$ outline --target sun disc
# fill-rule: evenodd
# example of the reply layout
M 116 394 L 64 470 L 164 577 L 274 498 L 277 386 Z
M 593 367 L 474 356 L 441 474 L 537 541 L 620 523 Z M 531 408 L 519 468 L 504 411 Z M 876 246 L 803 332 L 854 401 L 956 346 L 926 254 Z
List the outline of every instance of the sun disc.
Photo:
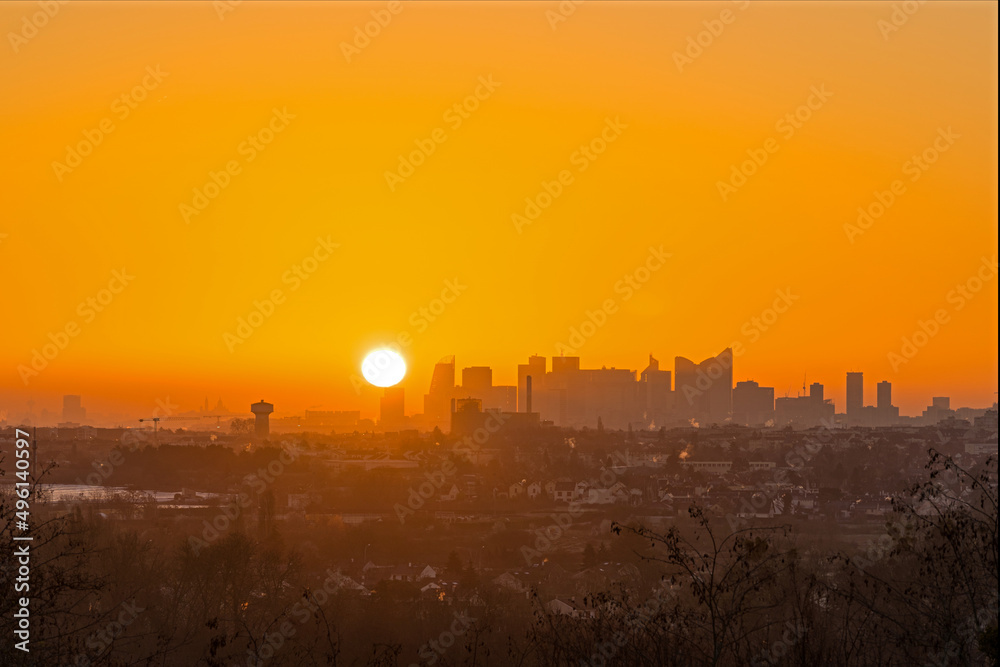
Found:
M 406 363 L 401 355 L 390 349 L 379 349 L 369 353 L 364 360 L 361 367 L 362 373 L 367 381 L 371 384 L 378 387 L 390 387 L 400 382 L 406 374 Z

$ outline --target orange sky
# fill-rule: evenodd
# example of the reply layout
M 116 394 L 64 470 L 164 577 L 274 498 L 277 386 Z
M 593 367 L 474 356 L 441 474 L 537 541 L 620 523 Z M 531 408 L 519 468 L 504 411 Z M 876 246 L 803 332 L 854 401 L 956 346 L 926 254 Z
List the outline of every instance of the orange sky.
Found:
M 643 368 L 650 351 L 671 369 L 675 354 L 700 360 L 737 341 L 745 344 L 734 374 L 794 394 L 804 379 L 823 382 L 842 412 L 845 371 L 864 370 L 867 400 L 878 380 L 889 379 L 903 414 L 917 413 L 935 395 L 951 395 L 953 406 L 992 404 L 997 382 L 997 132 L 997 4 L 927 2 L 910 17 L 880 3 L 584 3 L 564 18 L 557 3 L 468 3 L 372 4 L 270 3 L 139 3 L 70 2 L 44 18 L 37 3 L 2 3 L 0 17 L 6 44 L 0 48 L 0 183 L 0 258 L 4 320 L 0 358 L 0 409 L 18 413 L 27 400 L 56 411 L 62 393 L 80 393 L 93 413 L 149 414 L 166 396 L 183 410 L 220 397 L 234 410 L 262 397 L 287 416 L 310 406 L 377 413 L 378 390 L 355 391 L 350 380 L 366 351 L 408 332 L 407 411 L 419 412 L 434 361 L 455 353 L 459 367 L 492 364 L 496 383 L 516 383 L 516 365 L 532 352 L 547 356 L 609 298 L 615 310 L 579 349 L 583 365 Z M 941 308 L 945 322 L 908 362 L 893 368 L 889 355 Z M 630 298 L 615 285 L 660 247 L 671 255 Z M 284 299 L 243 343 L 225 339 L 275 289 Z M 565 171 L 563 189 L 530 225 L 515 225 L 515 215 Z M 79 327 L 42 371 L 23 380 L 33 354 L 69 325 Z M 844 229 L 898 179 L 899 195 L 860 235 Z M 450 279 L 465 287 L 434 321 L 421 326 L 419 309 L 431 307 Z M 798 299 L 757 337 L 753 323 L 786 288 Z M 751 155 L 768 158 L 736 189 L 720 195 L 720 183 Z M 404 180 L 385 177 L 419 143 L 435 147 Z M 130 278 L 98 313 L 87 306 L 122 268 Z M 194 216 L 189 208 L 213 174 L 227 185 Z M 344 50 L 374 13 L 386 23 L 362 48 Z M 76 162 L 66 151 L 90 135 L 102 140 Z M 577 152 L 603 133 L 612 139 L 601 154 Z M 948 293 L 971 278 L 979 290 L 968 300 Z M 306 281 L 285 273 L 319 255 Z M 465 118 L 448 110 L 479 92 Z M 927 150 L 937 158 L 923 170 L 910 160 Z M 259 149 L 245 143 L 264 129 Z

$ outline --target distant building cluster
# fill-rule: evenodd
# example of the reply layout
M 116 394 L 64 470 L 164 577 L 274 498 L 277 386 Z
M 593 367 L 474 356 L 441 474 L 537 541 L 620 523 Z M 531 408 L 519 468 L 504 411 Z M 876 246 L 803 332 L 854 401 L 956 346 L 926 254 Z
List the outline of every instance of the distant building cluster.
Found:
M 423 397 L 423 413 L 406 415 L 404 386 L 398 385 L 382 390 L 378 420 L 362 419 L 360 411 L 305 411 L 304 415 L 269 419 L 275 406 L 262 400 L 250 407 L 253 418 L 249 428 L 257 442 L 267 439 L 272 429 L 279 432 L 432 431 L 469 435 L 547 426 L 620 430 L 651 430 L 689 426 L 702 427 L 728 424 L 762 428 L 865 427 L 914 426 L 953 420 L 978 421 L 986 419 L 986 409 L 951 408 L 949 397 L 935 397 L 920 416 L 904 417 L 892 403 L 892 383 L 880 380 L 875 387 L 875 405 L 866 405 L 863 373 L 852 371 L 846 374 L 845 410 L 839 414 L 820 382 L 813 382 L 796 396 L 775 396 L 775 390 L 750 379 L 734 382 L 734 353 L 731 348 L 698 363 L 683 357 L 674 357 L 674 371 L 664 369 L 651 354 L 645 369 L 582 368 L 579 356 L 531 356 L 517 367 L 517 385 L 493 385 L 493 369 L 487 366 L 464 367 L 458 384 L 455 356 L 446 356 L 435 365 L 429 389 Z M 179 426 L 200 430 L 214 419 L 213 429 L 229 429 L 233 414 L 219 401 L 213 410 L 207 399 L 199 411 L 177 412 L 167 408 L 153 421 L 173 421 Z M 46 423 L 72 428 L 87 425 L 87 412 L 80 395 L 65 395 L 60 419 L 43 410 L 40 420 L 30 412 L 20 417 L 21 424 Z
M 62 424 L 68 426 L 85 424 L 87 410 L 82 405 L 82 399 L 80 395 L 63 395 Z
M 384 430 L 418 429 L 470 434 L 493 423 L 521 427 L 549 424 L 560 427 L 625 430 L 630 429 L 648 430 L 666 427 L 735 424 L 744 426 L 809 428 L 824 425 L 877 427 L 919 423 L 933 423 L 951 417 L 973 419 L 984 411 L 966 408 L 967 415 L 949 409 L 947 398 L 936 398 L 920 418 L 900 417 L 899 408 L 892 404 L 892 384 L 886 380 L 876 384 L 876 405 L 865 405 L 863 373 L 847 372 L 846 412 L 837 413 L 833 401 L 825 396 L 824 385 L 815 381 L 798 396 L 775 397 L 774 387 L 764 387 L 752 380 L 734 382 L 734 356 L 731 347 L 717 355 L 696 363 L 684 357 L 675 357 L 673 371 L 661 369 L 659 361 L 651 355 L 644 371 L 614 368 L 582 369 L 579 356 L 546 357 L 534 355 L 517 367 L 517 386 L 494 386 L 492 369 L 481 365 L 462 368 L 460 385 L 456 381 L 455 356 L 445 357 L 435 365 L 429 390 L 423 397 L 423 414 L 405 416 L 402 387 L 389 388 L 382 399 L 379 426 Z

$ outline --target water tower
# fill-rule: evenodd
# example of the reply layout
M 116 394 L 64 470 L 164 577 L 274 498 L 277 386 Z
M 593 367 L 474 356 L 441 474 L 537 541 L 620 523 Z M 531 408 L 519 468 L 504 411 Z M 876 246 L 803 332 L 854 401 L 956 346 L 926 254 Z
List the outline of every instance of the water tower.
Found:
M 262 441 L 268 438 L 269 434 L 269 416 L 273 411 L 273 404 L 267 403 L 262 400 L 251 405 L 251 411 L 255 416 L 255 437 L 258 441 Z

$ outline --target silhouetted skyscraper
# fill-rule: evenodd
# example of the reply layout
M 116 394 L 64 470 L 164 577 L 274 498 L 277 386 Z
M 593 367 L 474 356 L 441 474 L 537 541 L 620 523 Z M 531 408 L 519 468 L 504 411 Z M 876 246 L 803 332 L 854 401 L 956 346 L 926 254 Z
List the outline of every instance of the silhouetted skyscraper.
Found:
M 402 427 L 404 420 L 404 388 L 399 385 L 384 388 L 384 394 L 380 401 L 380 419 L 379 424 L 383 430 L 395 430 Z
M 889 426 L 898 422 L 899 412 L 899 408 L 892 405 L 892 398 L 891 383 L 887 381 L 882 381 L 877 384 L 876 424 L 880 426 Z
M 848 372 L 846 382 L 846 414 L 849 425 L 856 425 L 861 423 L 862 410 L 864 406 L 863 395 L 863 372 Z
M 650 354 L 647 368 L 640 373 L 641 393 L 640 399 L 644 402 L 644 420 L 647 425 L 663 426 L 668 422 L 672 408 L 672 375 L 670 371 L 660 370 L 658 361 Z
M 599 417 L 607 429 L 625 429 L 634 424 L 642 425 L 645 400 L 640 391 L 640 385 L 633 370 L 612 368 L 580 369 L 580 357 L 552 357 L 552 371 L 539 377 L 532 374 L 532 409 L 543 420 L 550 420 L 558 426 L 595 428 Z
M 499 410 L 503 412 L 515 412 L 517 407 L 517 386 L 494 386 L 492 382 L 492 368 L 484 366 L 466 367 L 462 371 L 462 388 L 456 392 L 455 396 L 463 398 L 476 398 L 482 400 L 482 411 Z
M 80 395 L 65 395 L 63 398 L 63 405 L 62 414 L 64 422 L 83 423 L 86 418 L 86 409 L 82 407 L 82 400 Z
M 820 403 L 823 403 L 824 399 L 824 386 L 820 383 L 816 382 L 809 386 L 809 396 L 811 399 Z
M 733 353 L 731 348 L 727 348 L 718 355 L 707 359 L 697 364 L 683 357 L 675 357 L 675 411 L 681 420 L 695 420 L 701 425 L 716 423 L 722 423 L 731 416 L 732 408 L 733 366 Z
M 517 368 L 518 376 L 518 383 L 517 387 L 518 399 L 518 412 L 528 412 L 529 410 L 526 404 L 527 387 L 525 377 L 531 376 L 536 386 L 540 386 L 540 382 L 544 380 L 544 377 L 547 371 L 547 365 L 545 356 L 534 355 L 529 357 L 527 364 L 519 364 Z
M 485 392 L 492 388 L 492 368 L 484 366 L 475 366 L 462 369 L 462 383 L 463 391 L 468 392 Z
M 742 381 L 737 383 L 732 393 L 733 401 L 733 423 L 751 426 L 762 425 L 774 418 L 774 389 L 770 387 L 760 387 L 756 381 Z
M 877 384 L 877 400 L 876 407 L 880 410 L 886 409 L 892 405 L 891 392 L 891 383 L 887 381 L 882 381 Z
M 576 356 L 570 357 L 561 356 L 552 358 L 552 373 L 562 373 L 576 371 L 580 371 L 580 358 Z
M 455 359 L 453 355 L 444 357 L 435 365 L 428 393 L 424 397 L 424 409 L 425 427 L 430 430 L 436 427 L 447 431 L 450 427 L 451 400 L 455 395 Z

